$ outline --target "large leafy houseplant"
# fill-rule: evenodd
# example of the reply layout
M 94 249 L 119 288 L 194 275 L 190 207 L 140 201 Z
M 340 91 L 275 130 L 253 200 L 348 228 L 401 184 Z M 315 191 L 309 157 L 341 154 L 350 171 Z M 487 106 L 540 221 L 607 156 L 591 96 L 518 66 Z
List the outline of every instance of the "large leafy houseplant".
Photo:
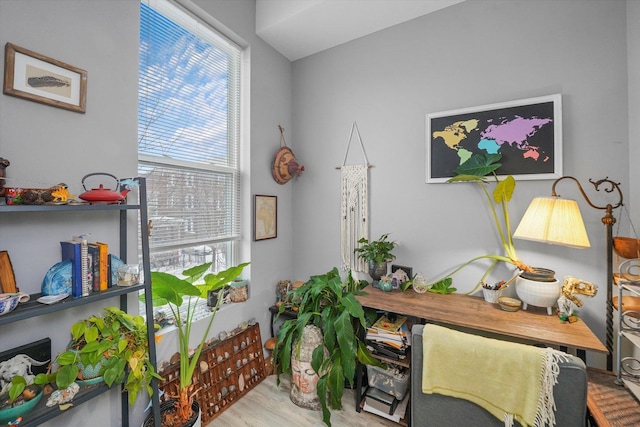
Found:
M 191 416 L 194 397 L 198 390 L 194 390 L 192 379 L 216 313 L 223 299 L 219 298 L 209 317 L 208 324 L 200 342 L 192 355 L 189 350 L 189 343 L 196 310 L 196 303 L 199 298 L 206 298 L 208 292 L 222 289 L 239 276 L 249 263 L 243 263 L 216 273 L 208 273 L 212 263 L 209 262 L 186 270 L 182 272 L 182 278 L 172 274 L 161 272 L 151 272 L 153 306 L 160 306 L 168 305 L 174 318 L 178 334 L 180 373 L 179 386 L 175 393 L 169 396 L 176 399 L 174 417 L 170 425 L 183 425 Z M 180 308 L 186 304 L 186 313 L 182 317 Z
M 367 320 L 364 309 L 355 296 L 363 293 L 360 289 L 368 283 L 355 280 L 349 271 L 344 285 L 336 267 L 327 273 L 311 277 L 303 286 L 291 292 L 292 300 L 297 302 L 298 310 L 297 318 L 284 321 L 277 334 L 277 342 L 274 362 L 277 366 L 278 384 L 282 373 L 291 374 L 291 359 L 293 350 L 300 352 L 300 339 L 306 325 L 313 325 L 319 327 L 323 335 L 323 344 L 314 349 L 311 364 L 314 370 L 319 376 L 317 391 L 323 414 L 323 421 L 330 427 L 330 415 L 329 406 L 334 409 L 340 409 L 342 405 L 342 397 L 346 382 L 353 385 L 357 361 L 363 364 L 382 366 L 380 362 L 371 355 L 364 342 L 360 338 L 362 329 L 367 327 Z M 286 309 L 284 303 L 280 308 L 280 314 Z
M 441 289 L 451 284 L 451 276 L 470 264 L 485 259 L 490 259 L 490 264 L 481 279 L 470 293 L 474 293 L 499 262 L 503 262 L 514 265 L 519 270 L 532 272 L 533 268 L 521 261 L 516 252 L 512 236 L 508 204 L 512 197 L 516 184 L 515 178 L 509 175 L 500 181 L 495 171 L 502 166 L 500 162 L 503 154 L 474 153 L 470 158 L 455 169 L 456 175 L 446 182 L 472 182 L 477 184 L 481 189 L 488 203 L 505 255 L 493 254 L 488 254 L 477 256 L 462 264 L 455 269 L 444 278 L 436 281 L 432 289 Z M 486 176 L 492 176 L 496 184 L 492 193 L 490 194 L 488 187 L 490 181 Z
M 129 404 L 134 404 L 140 392 L 146 391 L 150 397 L 152 393 L 151 381 L 153 377 L 160 379 L 149 359 L 146 322 L 142 316 L 129 314 L 115 307 L 105 307 L 103 316 L 93 316 L 75 323 L 71 328 L 71 339 L 66 350 L 59 354 L 52 365 L 58 367 L 46 374 L 40 373 L 32 381 L 38 385 L 53 383 L 60 389 L 65 389 L 74 382 L 81 380 L 87 381 L 85 369 L 90 369 L 103 378 L 104 382 L 110 387 L 114 384 L 123 384 L 123 390 L 129 392 Z M 27 385 L 23 377 L 13 378 L 9 397 L 16 398 Z

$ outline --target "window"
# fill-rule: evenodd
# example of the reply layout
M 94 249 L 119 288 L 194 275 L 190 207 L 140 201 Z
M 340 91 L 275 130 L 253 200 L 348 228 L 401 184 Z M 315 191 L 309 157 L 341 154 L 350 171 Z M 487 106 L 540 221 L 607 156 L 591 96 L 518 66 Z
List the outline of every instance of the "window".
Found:
M 179 273 L 185 269 L 204 262 L 213 262 L 214 271 L 222 270 L 234 264 L 235 249 L 240 238 L 240 192 L 239 149 L 240 49 L 207 25 L 165 0 L 141 0 L 138 132 L 139 176 L 147 177 L 148 213 L 151 224 L 150 253 L 152 270 Z

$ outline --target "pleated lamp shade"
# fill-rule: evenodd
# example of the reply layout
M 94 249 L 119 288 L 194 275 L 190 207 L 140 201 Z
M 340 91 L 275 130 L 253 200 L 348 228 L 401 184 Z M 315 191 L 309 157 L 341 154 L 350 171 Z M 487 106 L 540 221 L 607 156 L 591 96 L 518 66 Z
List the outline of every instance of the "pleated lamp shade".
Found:
M 577 201 L 552 197 L 554 198 L 534 198 L 524 215 L 513 236 L 515 238 L 529 240 L 578 248 L 588 248 L 590 244 Z

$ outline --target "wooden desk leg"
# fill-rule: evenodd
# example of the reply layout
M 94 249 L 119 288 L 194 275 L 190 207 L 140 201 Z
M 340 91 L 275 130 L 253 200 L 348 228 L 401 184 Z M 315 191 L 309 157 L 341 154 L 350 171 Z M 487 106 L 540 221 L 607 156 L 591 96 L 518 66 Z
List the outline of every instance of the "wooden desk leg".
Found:
M 271 337 L 275 337 L 274 331 L 275 313 L 271 312 L 271 318 L 270 327 Z

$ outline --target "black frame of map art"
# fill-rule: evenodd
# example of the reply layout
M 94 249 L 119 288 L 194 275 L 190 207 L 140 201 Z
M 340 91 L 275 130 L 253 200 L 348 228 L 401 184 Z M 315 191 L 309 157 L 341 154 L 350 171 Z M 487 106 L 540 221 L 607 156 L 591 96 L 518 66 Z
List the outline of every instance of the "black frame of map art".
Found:
M 501 161 L 502 165 L 495 173 L 500 177 L 511 175 L 517 180 L 531 180 L 556 179 L 562 176 L 562 118 L 561 93 L 546 96 L 427 114 L 426 119 L 426 183 L 443 183 L 455 175 L 454 169 L 460 164 L 460 150 L 465 149 L 467 155 L 477 152 L 498 152 L 503 155 Z M 541 125 L 535 123 L 529 124 L 531 132 L 523 134 L 524 140 L 509 141 L 504 139 L 498 144 L 493 138 L 483 138 L 486 134 L 495 133 L 498 126 L 512 120 L 523 119 L 551 120 Z M 465 134 L 466 146 L 455 139 L 448 145 L 443 137 L 439 136 L 434 137 L 434 133 L 441 131 L 457 123 L 476 120 L 486 125 L 480 128 L 472 122 L 467 126 L 461 125 L 457 128 Z M 478 147 L 483 141 L 488 142 L 486 148 Z M 451 131 L 459 138 L 454 127 Z M 504 134 L 497 137 L 508 137 Z
M 259 195 L 254 195 L 254 241 L 273 239 L 277 237 L 277 196 Z M 270 203 L 273 207 L 273 212 L 262 218 L 259 218 L 260 213 L 258 210 L 258 203 Z M 264 223 L 262 227 L 257 223 L 262 220 Z

